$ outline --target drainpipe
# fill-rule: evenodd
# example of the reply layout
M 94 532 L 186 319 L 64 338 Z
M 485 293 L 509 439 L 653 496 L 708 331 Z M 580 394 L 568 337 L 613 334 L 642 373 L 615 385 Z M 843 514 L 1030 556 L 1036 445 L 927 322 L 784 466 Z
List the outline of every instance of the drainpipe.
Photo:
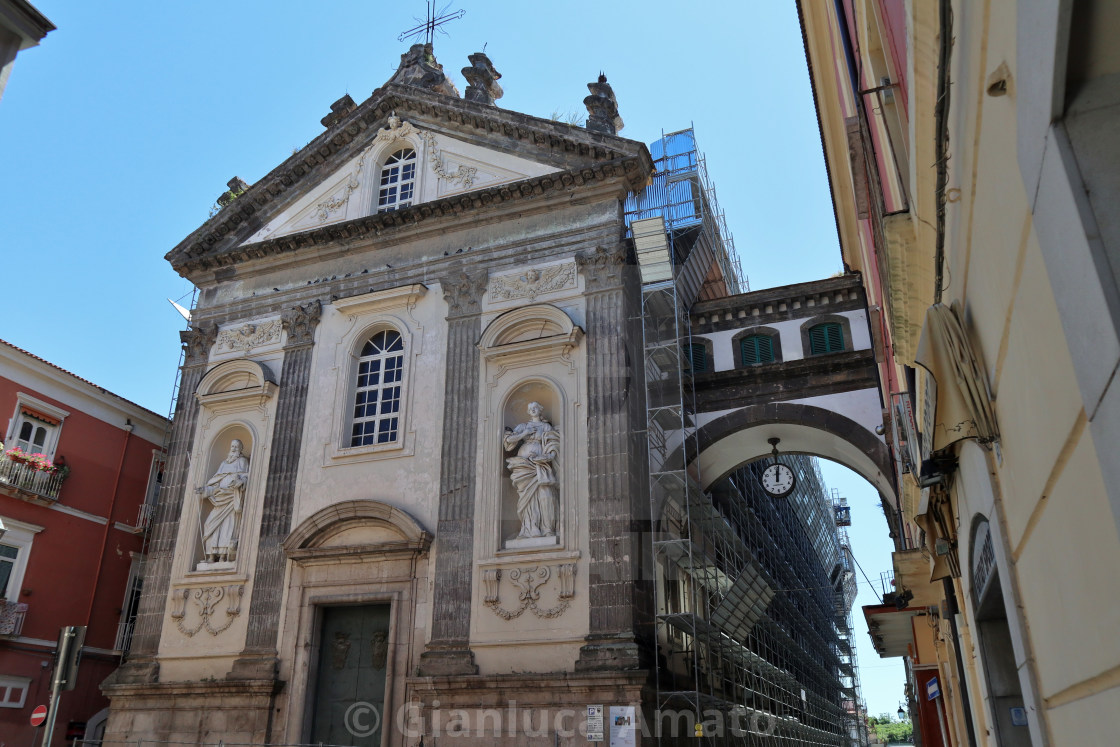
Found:
M 103 534 L 97 562 L 94 571 L 94 580 L 85 622 L 87 630 L 91 623 L 98 585 L 100 581 L 102 565 L 104 559 L 110 531 L 113 525 L 113 513 L 116 505 L 123 466 L 129 442 L 135 428 L 130 419 L 126 419 L 125 429 L 126 433 L 112 489 L 110 506 L 106 516 L 107 520 Z

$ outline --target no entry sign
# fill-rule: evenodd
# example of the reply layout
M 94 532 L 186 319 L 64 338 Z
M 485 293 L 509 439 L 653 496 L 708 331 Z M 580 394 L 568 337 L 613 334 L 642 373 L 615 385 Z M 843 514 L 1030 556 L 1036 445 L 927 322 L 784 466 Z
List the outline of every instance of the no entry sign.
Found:
M 40 705 L 34 709 L 30 718 L 30 724 L 35 727 L 41 726 L 46 721 L 48 710 L 45 705 Z

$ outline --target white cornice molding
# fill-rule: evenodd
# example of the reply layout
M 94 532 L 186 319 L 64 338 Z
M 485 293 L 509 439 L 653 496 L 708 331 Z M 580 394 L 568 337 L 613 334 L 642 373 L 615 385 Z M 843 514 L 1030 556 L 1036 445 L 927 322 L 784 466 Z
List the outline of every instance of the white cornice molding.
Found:
M 428 289 L 424 284 L 412 284 L 388 289 L 381 291 L 332 300 L 332 305 L 342 314 L 352 317 L 375 312 L 381 312 L 398 308 L 412 307 L 427 293 Z

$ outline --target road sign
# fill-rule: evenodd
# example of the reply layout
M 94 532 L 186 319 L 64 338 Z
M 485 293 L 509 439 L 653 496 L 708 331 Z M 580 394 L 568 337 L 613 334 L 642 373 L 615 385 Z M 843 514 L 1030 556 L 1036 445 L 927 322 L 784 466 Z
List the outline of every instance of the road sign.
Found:
M 933 700 L 940 696 L 940 691 L 937 677 L 932 677 L 926 684 L 927 700 Z
M 604 741 L 604 705 L 589 705 L 587 708 L 587 740 L 599 742 Z
M 39 727 L 45 722 L 48 711 L 47 706 L 41 705 L 34 709 L 30 718 L 30 724 L 35 727 Z

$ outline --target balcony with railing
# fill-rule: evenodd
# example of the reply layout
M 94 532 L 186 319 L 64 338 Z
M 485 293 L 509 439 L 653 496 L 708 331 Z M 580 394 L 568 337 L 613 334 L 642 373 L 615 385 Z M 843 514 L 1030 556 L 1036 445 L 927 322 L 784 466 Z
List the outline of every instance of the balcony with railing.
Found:
M 65 468 L 48 471 L 41 470 L 32 464 L 10 459 L 0 453 L 0 491 L 20 497 L 52 501 L 57 501 L 62 485 L 68 474 L 69 470 Z

